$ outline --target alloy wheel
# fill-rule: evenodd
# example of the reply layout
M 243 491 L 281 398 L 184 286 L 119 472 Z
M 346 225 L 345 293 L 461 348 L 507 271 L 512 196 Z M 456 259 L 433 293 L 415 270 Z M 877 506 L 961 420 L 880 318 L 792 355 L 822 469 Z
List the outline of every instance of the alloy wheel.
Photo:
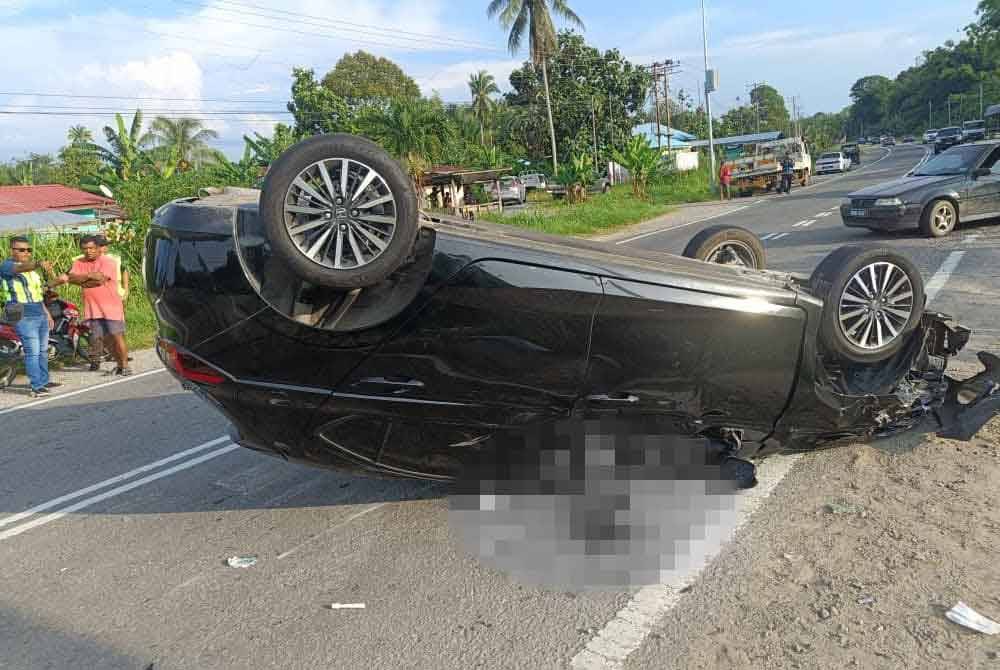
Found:
M 953 228 L 955 221 L 955 214 L 954 209 L 950 203 L 942 202 L 934 210 L 932 214 L 932 222 L 934 229 L 941 233 L 947 233 Z
M 758 268 L 758 263 L 757 254 L 749 245 L 737 240 L 729 240 L 717 246 L 708 253 L 706 259 L 708 262 L 726 265 L 733 265 L 752 268 Z
M 392 241 L 398 222 L 398 208 L 387 182 L 377 171 L 361 162 L 344 158 L 332 158 L 318 161 L 303 169 L 290 184 L 284 199 L 285 226 L 289 236 L 300 253 L 313 262 L 334 269 L 354 269 L 368 265 L 380 256 Z
M 908 275 L 898 266 L 890 262 L 876 262 L 865 266 L 855 273 L 847 283 L 840 297 L 838 316 L 840 328 L 847 339 L 856 346 L 869 351 L 881 350 L 892 344 L 904 330 L 915 308 L 913 285 Z

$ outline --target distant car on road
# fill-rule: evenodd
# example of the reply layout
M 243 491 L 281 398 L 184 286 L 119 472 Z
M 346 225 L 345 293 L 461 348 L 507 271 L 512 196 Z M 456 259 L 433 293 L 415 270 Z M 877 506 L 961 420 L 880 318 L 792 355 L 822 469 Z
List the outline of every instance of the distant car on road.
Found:
M 846 158 L 850 159 L 851 163 L 850 167 L 852 168 L 861 164 L 861 148 L 859 143 L 846 143 L 841 145 L 841 151 Z
M 897 143 L 893 136 L 886 136 L 881 139 L 881 146 L 893 146 Z
M 915 140 L 914 136 L 910 135 L 906 135 L 903 139 L 903 143 L 911 143 L 915 142 Z
M 500 179 L 500 198 L 504 203 L 513 202 L 517 204 L 523 204 L 526 199 L 526 190 L 523 182 L 518 177 L 505 177 Z M 492 197 L 497 197 L 497 189 L 495 184 L 491 184 L 489 191 Z
M 815 164 L 815 174 L 822 174 L 832 172 L 844 172 L 850 169 L 851 161 L 843 152 L 827 152 L 820 155 Z
M 544 190 L 547 185 L 547 179 L 545 175 L 541 173 L 531 173 L 529 174 L 524 174 L 520 175 L 520 178 L 524 184 L 526 189 L 529 190 L 537 189 Z
M 986 124 L 984 120 L 974 120 L 964 122 L 962 128 L 962 141 L 966 143 L 984 140 L 986 139 Z
M 862 227 L 880 231 L 891 231 L 918 228 L 925 236 L 937 238 L 947 236 L 960 223 L 1000 216 L 1000 141 L 954 146 L 928 161 L 900 179 L 873 186 L 851 193 L 841 205 L 840 212 L 844 224 L 849 227 Z
M 939 130 L 935 139 L 935 144 L 934 153 L 937 154 L 951 147 L 962 143 L 962 127 L 948 127 Z
M 928 129 L 923 135 L 923 144 L 929 144 L 934 142 L 936 138 L 938 133 L 938 129 Z

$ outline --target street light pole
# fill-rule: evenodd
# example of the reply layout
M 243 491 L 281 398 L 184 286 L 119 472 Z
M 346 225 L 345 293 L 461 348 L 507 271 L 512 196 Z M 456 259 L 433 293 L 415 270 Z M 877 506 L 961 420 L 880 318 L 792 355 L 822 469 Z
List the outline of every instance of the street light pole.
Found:
M 711 171 L 710 176 L 711 183 L 714 183 L 716 176 L 715 158 L 714 149 L 713 123 L 710 98 L 711 97 L 708 85 L 707 76 L 709 67 L 708 52 L 707 21 L 705 5 L 705 0 L 701 0 L 703 31 L 704 64 L 706 75 L 706 88 L 705 93 L 706 111 L 708 119 L 709 145 Z

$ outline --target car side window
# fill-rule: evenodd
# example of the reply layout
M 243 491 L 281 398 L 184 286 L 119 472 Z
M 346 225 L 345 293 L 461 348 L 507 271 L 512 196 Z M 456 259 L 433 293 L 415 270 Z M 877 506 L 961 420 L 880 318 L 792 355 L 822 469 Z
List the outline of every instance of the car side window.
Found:
M 987 168 L 991 170 L 991 174 L 996 175 L 1000 175 L 1000 147 L 996 147 L 990 154 L 981 166 L 983 168 Z

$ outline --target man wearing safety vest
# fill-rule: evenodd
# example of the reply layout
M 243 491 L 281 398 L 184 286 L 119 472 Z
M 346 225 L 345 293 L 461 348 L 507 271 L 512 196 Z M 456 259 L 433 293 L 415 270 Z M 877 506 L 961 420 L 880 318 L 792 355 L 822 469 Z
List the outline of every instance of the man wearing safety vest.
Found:
M 53 276 L 51 262 L 33 260 L 31 243 L 27 237 L 17 236 L 10 239 L 11 257 L 0 263 L 0 274 L 5 312 L 9 314 L 21 312 L 20 318 L 14 322 L 14 326 L 21 340 L 25 355 L 25 367 L 30 383 L 32 397 L 49 394 L 49 389 L 60 385 L 49 380 L 48 361 L 48 346 L 49 332 L 53 325 L 52 318 L 44 304 L 44 289 L 42 279 L 36 270 L 41 267 L 48 275 Z

